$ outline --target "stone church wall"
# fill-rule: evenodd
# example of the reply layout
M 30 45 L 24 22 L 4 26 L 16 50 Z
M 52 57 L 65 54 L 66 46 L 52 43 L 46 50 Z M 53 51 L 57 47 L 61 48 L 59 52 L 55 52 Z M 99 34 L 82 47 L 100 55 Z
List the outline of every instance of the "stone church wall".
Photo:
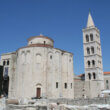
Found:
M 41 97 L 45 98 L 48 97 L 48 98 L 51 97 L 62 97 L 69 98 L 74 97 L 74 93 L 73 70 L 73 55 L 70 53 L 59 49 L 43 47 L 31 47 L 27 48 L 22 48 L 17 50 L 15 54 L 11 55 L 10 56 L 9 75 L 10 79 L 9 90 L 9 97 L 24 98 L 29 98 L 36 97 L 36 90 L 37 88 L 41 88 Z M 56 83 L 58 83 L 58 88 L 56 88 Z M 67 83 L 67 88 L 65 88 L 65 83 Z
M 84 90 L 85 82 L 86 81 L 78 79 L 74 79 L 74 98 L 77 99 L 78 98 L 82 98 L 83 97 L 84 99 L 84 94 L 85 88 Z

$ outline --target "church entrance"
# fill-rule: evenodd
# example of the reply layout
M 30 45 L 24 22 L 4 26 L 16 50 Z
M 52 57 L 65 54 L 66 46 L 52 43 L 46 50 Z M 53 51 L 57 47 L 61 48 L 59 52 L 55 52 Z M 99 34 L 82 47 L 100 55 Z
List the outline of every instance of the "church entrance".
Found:
M 37 98 L 41 98 L 41 88 L 37 88 Z

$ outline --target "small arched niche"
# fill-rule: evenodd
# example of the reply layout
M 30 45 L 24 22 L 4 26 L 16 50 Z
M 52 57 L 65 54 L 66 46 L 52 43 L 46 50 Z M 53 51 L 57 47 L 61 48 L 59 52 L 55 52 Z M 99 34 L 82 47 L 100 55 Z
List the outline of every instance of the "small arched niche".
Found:
M 40 54 L 36 54 L 36 63 L 41 63 L 41 60 L 42 58 Z

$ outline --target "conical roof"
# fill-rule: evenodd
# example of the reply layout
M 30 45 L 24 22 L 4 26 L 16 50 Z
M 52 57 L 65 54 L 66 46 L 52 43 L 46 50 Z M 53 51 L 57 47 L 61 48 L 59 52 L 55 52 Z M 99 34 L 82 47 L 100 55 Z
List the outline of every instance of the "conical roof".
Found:
M 87 27 L 95 27 L 92 17 L 90 13 L 91 12 L 89 12 L 87 24 Z

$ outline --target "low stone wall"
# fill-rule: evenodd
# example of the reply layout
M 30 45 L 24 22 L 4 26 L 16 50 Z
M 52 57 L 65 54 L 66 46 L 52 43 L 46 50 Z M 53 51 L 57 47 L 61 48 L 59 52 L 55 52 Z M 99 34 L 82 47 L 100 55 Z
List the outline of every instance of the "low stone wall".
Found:
M 47 110 L 47 106 L 35 106 L 37 107 L 32 106 L 20 105 L 7 105 L 5 110 Z
M 76 105 L 80 106 L 94 104 L 110 104 L 110 97 L 106 97 L 108 98 L 101 98 L 87 99 L 73 99 L 75 100 L 71 99 L 67 99 L 61 98 L 63 99 L 59 98 L 61 99 L 49 99 L 50 104 L 52 102 L 60 104 L 65 104 L 72 105 Z

